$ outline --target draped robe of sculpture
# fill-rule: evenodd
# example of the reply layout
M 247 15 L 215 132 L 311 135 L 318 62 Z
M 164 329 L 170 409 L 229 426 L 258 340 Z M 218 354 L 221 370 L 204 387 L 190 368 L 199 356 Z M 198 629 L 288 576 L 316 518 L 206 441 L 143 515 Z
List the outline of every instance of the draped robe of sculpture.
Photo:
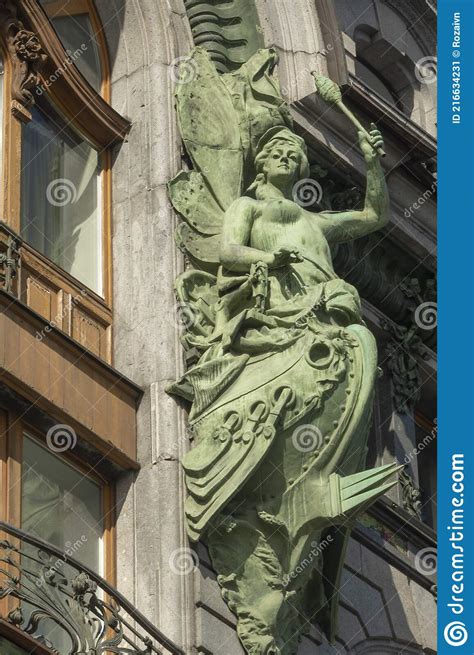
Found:
M 183 219 L 177 233 L 178 246 L 186 253 L 187 269 L 176 281 L 176 292 L 186 327 L 182 339 L 190 364 L 185 375 L 168 390 L 191 402 L 189 422 L 194 444 L 183 460 L 188 496 L 185 509 L 190 540 L 202 540 L 208 547 L 224 599 L 238 620 L 238 634 L 248 654 L 296 654 L 300 637 L 316 622 L 333 640 L 337 625 L 338 587 L 346 544 L 354 517 L 390 487 L 396 466 L 364 470 L 377 360 L 375 340 L 361 319 L 360 300 L 356 289 L 337 277 L 330 265 L 315 252 L 306 252 L 275 268 L 256 261 L 247 271 L 222 262 L 223 225 L 236 214 L 257 208 L 262 221 L 281 220 L 290 232 L 312 215 L 290 198 L 272 199 L 258 194 L 258 160 L 275 144 L 289 145 L 301 154 L 300 166 L 307 156 L 304 141 L 294 133 L 288 108 L 281 96 L 275 72 L 276 56 L 272 50 L 261 50 L 235 73 L 219 75 L 203 49 L 196 48 L 187 62 L 185 76 L 177 86 L 177 109 L 181 136 L 195 169 L 181 172 L 168 186 L 172 203 Z M 255 228 L 249 236 L 249 246 L 271 250 L 271 235 Z

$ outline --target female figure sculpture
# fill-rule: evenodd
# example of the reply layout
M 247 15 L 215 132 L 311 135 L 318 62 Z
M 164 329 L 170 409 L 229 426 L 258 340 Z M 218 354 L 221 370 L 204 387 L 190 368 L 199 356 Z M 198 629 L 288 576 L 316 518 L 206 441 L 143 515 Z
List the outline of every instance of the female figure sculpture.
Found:
M 189 537 L 194 541 L 201 539 L 208 547 L 225 601 L 238 618 L 238 633 L 248 654 L 296 654 L 301 635 L 317 622 L 331 639 L 335 635 L 338 599 L 337 588 L 353 517 L 393 485 L 391 479 L 397 468 L 392 465 L 364 471 L 367 436 L 371 413 L 376 365 L 375 340 L 363 324 L 358 291 L 335 275 L 331 258 L 331 244 L 360 237 L 384 226 L 388 220 L 389 203 L 383 172 L 378 159 L 383 139 L 374 126 L 369 135 L 359 133 L 360 146 L 367 164 L 367 192 L 363 211 L 313 213 L 298 204 L 294 189 L 310 174 L 304 140 L 295 134 L 273 72 L 275 60 L 273 51 L 260 51 L 236 73 L 219 76 L 203 50 L 196 48 L 191 59 L 196 75 L 193 81 L 178 87 L 177 100 L 181 133 L 196 170 L 180 174 L 170 184 L 171 199 L 184 219 L 177 238 L 188 258 L 189 268 L 176 282 L 177 296 L 188 318 L 183 343 L 196 361 L 170 391 L 192 402 L 189 419 L 196 443 L 182 461 L 189 495 L 186 507 Z

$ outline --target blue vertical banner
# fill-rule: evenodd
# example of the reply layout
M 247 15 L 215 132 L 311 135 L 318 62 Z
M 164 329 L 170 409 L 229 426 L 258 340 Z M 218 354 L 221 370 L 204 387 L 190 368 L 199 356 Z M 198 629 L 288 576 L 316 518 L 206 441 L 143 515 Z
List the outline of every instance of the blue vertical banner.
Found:
M 457 654 L 474 655 L 474 419 L 474 271 L 474 170 L 473 163 L 474 141 L 474 0 L 438 0 L 438 116 L 439 138 L 438 224 L 439 262 L 438 330 L 439 344 L 438 475 L 438 654 L 443 655 Z

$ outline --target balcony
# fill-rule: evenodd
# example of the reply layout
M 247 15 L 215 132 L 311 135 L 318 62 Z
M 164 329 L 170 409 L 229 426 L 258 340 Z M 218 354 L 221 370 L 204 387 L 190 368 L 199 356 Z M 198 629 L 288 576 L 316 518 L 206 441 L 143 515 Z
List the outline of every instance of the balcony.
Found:
M 105 458 L 121 469 L 136 469 L 136 413 L 143 391 L 110 365 L 110 351 L 111 313 L 93 293 L 80 288 L 72 278 L 62 271 L 56 271 L 53 264 L 47 261 L 0 221 L 0 402 L 4 401 L 5 406 L 16 411 L 44 434 L 54 425 L 65 424 L 77 435 L 79 447 L 94 453 L 94 457 Z
M 13 653 L 36 653 L 40 655 L 96 655 L 103 654 L 156 655 L 160 654 L 185 655 L 183 651 L 163 634 L 123 597 L 120 593 L 94 572 L 55 547 L 6 523 L 0 522 L 0 643 L 14 644 Z
M 51 324 L 58 328 L 93 354 L 107 363 L 111 363 L 112 356 L 111 351 L 112 312 L 103 299 L 81 285 L 71 276 L 25 242 L 4 223 L 0 220 L 0 288 L 16 297 Z

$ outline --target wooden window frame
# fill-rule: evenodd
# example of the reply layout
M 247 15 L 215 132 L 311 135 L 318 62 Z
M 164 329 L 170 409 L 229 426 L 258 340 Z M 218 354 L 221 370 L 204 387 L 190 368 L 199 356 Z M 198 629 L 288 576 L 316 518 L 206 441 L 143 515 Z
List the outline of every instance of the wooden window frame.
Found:
M 21 520 L 23 445 L 25 435 L 33 439 L 43 446 L 47 448 L 46 437 L 19 415 L 0 405 L 0 489 L 2 493 L 0 507 L 0 520 L 21 529 Z M 112 586 L 116 586 L 116 517 L 115 486 L 111 481 L 106 479 L 72 452 L 68 451 L 63 453 L 51 453 L 73 467 L 100 486 L 102 495 L 103 535 L 103 572 L 101 576 Z
M 85 131 L 77 128 L 74 114 L 71 107 L 64 104 L 63 99 L 57 97 L 54 84 L 43 86 L 45 95 L 58 109 L 68 124 L 96 149 L 99 155 L 100 177 L 99 207 L 101 222 L 102 260 L 102 296 L 96 293 L 91 289 L 87 289 L 108 306 L 112 308 L 111 249 L 109 245 L 111 238 L 111 180 L 110 151 Z M 30 121 L 28 115 L 13 116 L 7 109 L 3 115 L 9 119 L 5 122 L 4 137 L 4 154 L 3 161 L 5 181 L 3 191 L 5 198 L 4 214 L 7 218 L 7 224 L 18 234 L 21 230 L 21 182 L 22 168 L 21 159 L 22 123 Z M 108 102 L 110 94 L 110 83 L 108 59 L 102 28 L 97 28 L 99 19 L 96 11 L 89 13 L 90 4 L 89 0 L 78 0 L 76 10 L 80 6 L 87 9 L 93 28 L 102 37 L 97 39 L 102 70 L 102 94 Z M 11 79 L 5 72 L 4 105 L 11 106 Z M 62 15 L 68 15 L 65 10 L 63 9 Z
M 98 151 L 100 167 L 100 209 L 102 232 L 102 295 L 97 294 L 26 243 L 24 248 L 32 258 L 38 261 L 37 276 L 44 281 L 44 275 L 51 280 L 51 294 L 56 293 L 57 279 L 62 277 L 65 285 L 74 286 L 80 291 L 85 290 L 89 304 L 94 306 L 92 313 L 84 316 L 84 333 L 90 333 L 94 342 L 79 338 L 79 342 L 106 361 L 112 364 L 111 330 L 112 325 L 112 147 L 124 140 L 131 124 L 110 106 L 110 67 L 103 29 L 92 0 L 72 0 L 68 13 L 88 13 L 98 42 L 102 71 L 102 94 L 96 93 L 73 63 L 65 66 L 68 56 L 46 13 L 36 0 L 21 0 L 14 16 L 4 23 L 4 28 L 0 30 L 0 45 L 4 61 L 3 180 L 3 187 L 0 191 L 0 207 L 2 219 L 15 234 L 20 234 L 21 160 L 22 124 L 31 120 L 30 109 L 35 97 L 30 90 L 32 76 L 43 89 L 43 93 L 57 108 L 72 127 Z M 37 61 L 26 62 L 18 56 L 15 45 L 15 36 L 25 30 L 35 38 L 41 47 L 41 65 L 37 71 Z M 49 81 L 59 69 L 61 73 L 51 85 Z M 50 321 L 53 317 L 44 313 L 44 317 Z M 81 108 L 74 116 L 75 107 Z M 60 3 L 64 10 L 64 1 Z

